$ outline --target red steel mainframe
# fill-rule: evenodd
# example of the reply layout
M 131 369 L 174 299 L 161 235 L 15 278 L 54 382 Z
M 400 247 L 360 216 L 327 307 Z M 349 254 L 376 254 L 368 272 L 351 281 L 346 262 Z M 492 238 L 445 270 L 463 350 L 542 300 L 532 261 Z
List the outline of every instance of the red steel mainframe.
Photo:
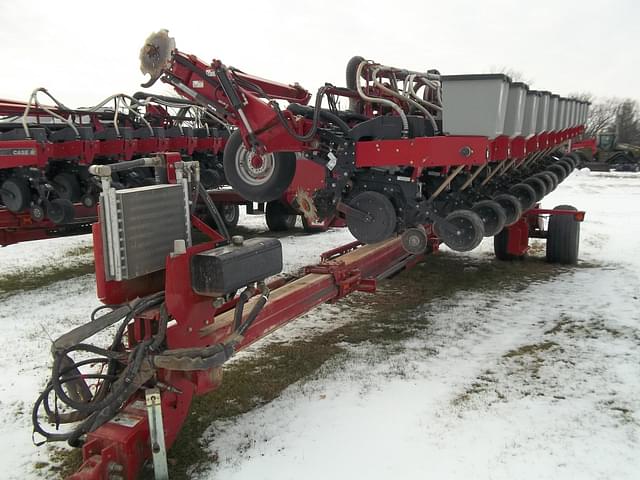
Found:
M 399 238 L 395 238 L 380 244 L 363 246 L 353 243 L 326 253 L 321 264 L 306 268 L 304 276 L 291 280 L 278 279 L 268 285 L 271 291 L 269 300 L 237 346 L 236 350 L 241 350 L 264 336 L 322 303 L 335 301 L 355 291 L 375 292 L 377 278 L 411 267 L 424 258 L 405 253 Z M 98 295 L 104 303 L 118 302 L 162 290 L 164 284 L 166 307 L 173 321 L 166 332 L 167 349 L 210 346 L 234 336 L 234 309 L 237 299 L 215 308 L 210 297 L 199 296 L 191 288 L 190 260 L 197 253 L 214 247 L 216 242 L 209 242 L 188 248 L 185 254 L 166 258 L 166 271 L 127 282 L 108 282 L 104 280 L 101 233 L 100 224 L 95 224 L 94 234 Z M 146 460 L 150 459 L 149 427 L 142 392 L 132 398 L 118 416 L 89 434 L 83 448 L 84 464 L 70 479 L 75 480 L 96 480 L 109 478 L 109 474 L 117 474 L 126 480 L 135 478 Z M 167 448 L 172 445 L 188 413 L 192 397 L 212 391 L 222 382 L 222 367 L 216 367 L 206 371 L 183 372 L 160 369 L 157 377 L 172 388 L 161 393 L 165 441 Z M 142 332 L 151 332 L 149 325 L 159 319 L 159 310 L 150 310 L 135 319 L 129 330 L 130 340 L 139 341 L 143 338 Z M 430 233 L 430 251 L 437 250 L 439 241 Z M 258 298 L 254 297 L 247 304 L 247 313 Z

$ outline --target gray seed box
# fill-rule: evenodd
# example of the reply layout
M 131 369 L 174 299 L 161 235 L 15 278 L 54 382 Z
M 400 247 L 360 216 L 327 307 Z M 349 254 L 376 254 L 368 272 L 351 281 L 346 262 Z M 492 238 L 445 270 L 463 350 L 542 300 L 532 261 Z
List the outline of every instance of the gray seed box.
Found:
M 442 76 L 443 114 L 443 129 L 445 133 L 456 135 L 478 135 L 493 138 L 502 135 L 504 130 L 508 99 L 510 79 L 504 74 L 474 74 L 472 75 L 456 75 Z
M 526 94 L 528 90 L 528 86 L 521 82 L 514 82 L 509 85 L 508 99 L 504 125 L 503 134 L 513 138 L 521 135 L 524 116 L 526 98 Z
M 526 100 L 522 134 L 525 138 L 534 135 L 536 131 L 537 114 L 540 96 L 540 92 L 531 90 L 527 94 Z

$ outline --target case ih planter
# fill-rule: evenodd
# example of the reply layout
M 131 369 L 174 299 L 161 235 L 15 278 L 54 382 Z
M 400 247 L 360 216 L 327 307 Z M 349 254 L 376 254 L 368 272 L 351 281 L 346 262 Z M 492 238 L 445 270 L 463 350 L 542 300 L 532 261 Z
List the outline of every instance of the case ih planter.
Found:
M 101 186 L 100 221 L 93 226 L 98 295 L 110 311 L 81 326 L 54 341 L 52 378 L 33 407 L 34 430 L 48 441 L 64 440 L 83 449 L 84 463 L 72 479 L 136 478 L 143 464 L 152 459 L 157 478 L 166 478 L 166 455 L 188 414 L 191 398 L 219 387 L 225 362 L 238 351 L 323 302 L 335 301 L 355 291 L 375 292 L 376 281 L 415 265 L 444 243 L 462 252 L 477 246 L 484 235 L 495 235 L 496 256 L 506 260 L 525 255 L 530 237 L 546 238 L 549 261 L 576 263 L 580 224 L 585 214 L 567 205 L 544 211 L 536 204 L 575 169 L 575 157 L 563 154 L 569 140 L 581 134 L 583 117 L 549 117 L 554 96 L 539 115 L 538 102 L 548 94 L 531 92 L 502 75 L 441 76 L 437 71 L 419 72 L 389 67 L 354 57 L 347 66 L 347 88 L 326 85 L 318 92 L 314 107 L 306 107 L 311 95 L 299 85 L 288 86 L 246 74 L 215 61 L 210 64 L 178 51 L 165 30 L 151 36 L 141 53 L 143 71 L 174 86 L 178 92 L 237 128 L 226 145 L 223 160 L 228 179 L 239 192 L 253 200 L 279 199 L 286 195 L 301 156 L 323 168 L 324 182 L 314 195 L 296 194 L 292 200 L 310 221 L 342 217 L 359 241 L 332 250 L 297 278 L 272 277 L 282 269 L 282 252 L 278 240 L 229 238 L 224 222 L 200 181 L 200 164 L 171 152 L 89 169 Z M 167 173 L 165 184 L 116 190 L 112 179 L 141 167 Z M 96 347 L 86 340 L 113 324 L 119 327 L 109 348 Z M 209 241 L 195 245 L 192 240 L 193 227 L 208 236 Z M 65 431 L 47 431 L 44 422 L 72 425 Z M 338 97 L 348 98 L 350 110 L 338 110 Z M 292 102 L 282 111 L 275 99 Z M 213 219 L 214 228 L 202 220 L 204 214 Z M 327 98 L 329 109 L 321 108 L 322 99 Z M 525 94 L 531 94 L 529 110 Z M 510 103 L 511 91 L 518 97 Z

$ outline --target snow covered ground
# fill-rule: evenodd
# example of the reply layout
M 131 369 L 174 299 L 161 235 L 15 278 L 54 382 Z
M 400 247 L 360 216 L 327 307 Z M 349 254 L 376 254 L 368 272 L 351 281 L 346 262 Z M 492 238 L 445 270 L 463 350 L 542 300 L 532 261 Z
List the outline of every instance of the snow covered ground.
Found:
M 380 350 L 374 343 L 345 344 L 347 353 L 326 363 L 319 374 L 290 386 L 276 400 L 233 419 L 214 423 L 201 440 L 218 460 L 201 479 L 387 478 L 391 475 L 412 478 L 498 479 L 505 478 L 638 478 L 640 438 L 640 257 L 640 175 L 591 174 L 576 172 L 543 202 L 545 207 L 569 203 L 588 211 L 582 227 L 581 264 L 534 280 L 529 286 L 496 290 L 471 289 L 404 309 L 402 314 L 425 326 L 394 350 Z M 35 468 L 36 462 L 49 462 L 47 449 L 31 446 L 31 404 L 48 377 L 50 339 L 85 321 L 97 303 L 92 274 L 35 289 L 0 297 L 0 316 L 4 329 L 0 361 L 0 456 L 5 478 L 41 478 L 47 470 Z M 90 245 L 88 236 L 20 244 L 0 249 L 0 276 L 34 269 L 43 264 L 64 264 L 75 261 L 69 253 Z M 365 310 L 355 313 L 341 304 L 322 307 L 252 347 L 254 355 L 267 343 L 305 337 L 363 317 Z M 352 239 L 343 228 L 323 235 L 282 237 L 286 269 L 289 273 L 317 259 L 321 252 Z M 473 254 L 460 257 L 470 272 L 491 260 L 491 242 L 488 238 Z M 261 217 L 243 217 L 241 223 L 255 229 L 265 228 Z
M 430 327 L 405 342 L 399 353 L 381 356 L 376 345 L 360 345 L 349 349 L 349 355 L 323 366 L 321 375 L 291 386 L 277 400 L 230 421 L 215 422 L 203 439 L 218 462 L 202 478 L 245 479 L 333 478 L 536 479 L 639 478 L 640 463 L 640 303 L 640 176 L 575 173 L 544 201 L 546 207 L 570 203 L 588 211 L 582 229 L 582 268 L 566 269 L 548 279 L 534 282 L 526 288 L 491 292 L 470 290 L 406 311 L 417 321 L 427 319 Z M 460 258 L 471 266 L 489 261 L 490 239 L 469 258 Z M 278 333 L 282 337 L 296 329 L 295 323 Z

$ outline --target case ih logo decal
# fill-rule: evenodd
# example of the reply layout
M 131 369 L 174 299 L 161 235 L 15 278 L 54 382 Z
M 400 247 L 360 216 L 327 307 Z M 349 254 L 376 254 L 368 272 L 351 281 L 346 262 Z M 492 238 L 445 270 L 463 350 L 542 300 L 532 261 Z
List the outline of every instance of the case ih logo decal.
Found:
M 4 149 L 0 149 L 0 156 L 32 156 L 36 155 L 36 149 L 30 148 L 6 148 Z

